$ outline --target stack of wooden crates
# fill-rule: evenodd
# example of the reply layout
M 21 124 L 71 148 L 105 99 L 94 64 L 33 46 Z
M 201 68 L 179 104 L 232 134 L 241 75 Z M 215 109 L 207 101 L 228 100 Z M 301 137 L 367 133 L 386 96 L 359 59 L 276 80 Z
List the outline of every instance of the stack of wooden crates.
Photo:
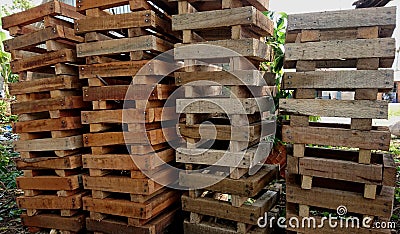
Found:
M 79 67 L 79 78 L 88 81 L 88 87 L 83 87 L 83 100 L 92 103 L 92 111 L 82 111 L 82 124 L 90 125 L 90 133 L 84 134 L 83 141 L 85 147 L 90 147 L 91 153 L 83 156 L 83 167 L 89 169 L 89 175 L 83 177 L 84 188 L 91 191 L 91 196 L 85 197 L 83 202 L 84 210 L 90 211 L 90 216 L 87 220 L 87 230 L 99 233 L 159 233 L 172 223 L 178 207 L 179 193 L 163 186 L 176 181 L 174 170 L 162 164 L 173 162 L 175 158 L 175 151 L 167 144 L 167 137 L 176 135 L 175 126 L 168 126 L 168 121 L 175 117 L 174 107 L 163 108 L 166 100 L 174 90 L 173 77 L 158 78 L 169 74 L 164 74 L 170 65 L 166 62 L 159 60 L 148 63 L 154 57 L 173 48 L 178 39 L 171 34 L 170 7 L 163 1 L 147 1 L 143 0 L 121 1 L 101 1 L 79 0 L 76 3 L 77 10 L 88 16 L 84 19 L 75 21 L 75 33 L 85 37 L 85 42 L 77 46 L 77 57 L 86 59 L 86 65 Z M 140 160 L 141 166 L 132 159 Z M 154 181 L 147 176 L 153 176 Z
M 76 12 L 74 7 L 57 1 L 51 1 L 37 7 L 2 18 L 2 28 L 7 29 L 14 38 L 4 41 L 4 48 L 11 53 L 12 59 L 11 66 L 12 72 L 19 75 L 19 82 L 10 85 L 10 94 L 16 96 L 17 102 L 12 104 L 12 113 L 19 116 L 19 122 L 14 125 L 14 132 L 19 134 L 20 138 L 15 145 L 15 150 L 21 153 L 21 159 L 17 161 L 17 167 L 25 172 L 22 177 L 17 178 L 17 186 L 24 191 L 24 195 L 17 198 L 18 207 L 27 210 L 22 216 L 23 223 L 32 231 L 43 229 L 58 229 L 65 233 L 76 233 L 84 227 L 85 216 L 81 213 L 83 192 L 82 181 L 82 127 L 80 117 L 80 109 L 85 107 L 82 98 L 77 66 L 80 60 L 76 58 L 75 47 L 77 43 L 83 42 L 83 38 L 74 34 L 73 20 L 85 17 Z
M 183 33 L 183 44 L 176 44 L 174 53 L 176 61 L 184 61 L 184 70 L 175 74 L 176 84 L 184 90 L 184 97 L 177 100 L 177 113 L 181 114 L 182 120 L 179 126 L 180 135 L 186 139 L 186 146 L 177 149 L 177 162 L 186 164 L 186 170 L 180 173 L 180 185 L 190 189 L 188 195 L 182 196 L 182 209 L 190 213 L 190 219 L 184 223 L 185 233 L 266 233 L 272 230 L 257 228 L 257 220 L 273 208 L 279 196 L 277 192 L 266 189 L 267 185 L 277 177 L 278 168 L 272 165 L 263 167 L 255 174 L 249 173 L 250 169 L 255 167 L 267 157 L 273 143 L 261 140 L 275 131 L 274 120 L 264 120 L 264 114 L 274 108 L 271 93 L 268 92 L 266 79 L 273 76 L 267 72 L 258 71 L 261 62 L 270 61 L 272 50 L 265 42 L 265 37 L 273 34 L 273 22 L 262 13 L 268 10 L 268 1 L 233 0 L 195 1 L 182 1 L 178 0 L 179 14 L 172 17 L 172 29 Z
M 293 155 L 288 157 L 287 198 L 287 218 L 297 217 L 301 218 L 326 212 L 342 215 L 342 217 L 360 217 L 360 226 L 362 219 L 367 217 L 375 221 L 388 221 L 391 217 L 396 173 L 393 156 L 377 152 L 377 150 L 389 151 L 391 135 L 387 127 L 374 127 L 372 119 L 388 119 L 388 102 L 377 100 L 378 92 L 390 91 L 393 86 L 394 73 L 391 69 L 395 55 L 395 39 L 391 38 L 396 22 L 396 7 L 388 7 L 289 15 L 285 68 L 296 70 L 285 73 L 283 84 L 285 89 L 294 90 L 294 99 L 280 100 L 281 113 L 290 114 L 290 125 L 283 126 L 283 140 L 293 143 Z M 304 233 L 364 233 L 370 231 L 374 233 L 390 233 L 389 229 L 350 228 L 332 229 L 326 221 L 323 229 L 294 228 L 289 226 L 289 230 Z M 318 91 L 355 91 L 354 100 L 330 100 L 316 98 Z M 335 123 L 314 123 L 309 121 L 309 116 L 351 118 L 351 124 Z M 323 217 L 316 217 L 318 225 Z M 338 149 L 326 149 L 330 146 Z

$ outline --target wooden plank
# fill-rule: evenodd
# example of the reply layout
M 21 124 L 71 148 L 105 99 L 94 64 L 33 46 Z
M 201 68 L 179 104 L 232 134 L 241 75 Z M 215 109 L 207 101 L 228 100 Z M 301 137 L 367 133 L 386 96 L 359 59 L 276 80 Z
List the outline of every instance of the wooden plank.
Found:
M 205 150 L 200 148 L 196 149 L 186 148 L 178 148 L 176 154 L 176 161 L 179 162 L 189 164 L 194 164 L 211 165 L 228 167 L 247 168 L 252 168 L 267 157 L 272 148 L 272 144 L 262 142 L 257 147 L 253 147 L 243 152 L 231 152 L 224 150 L 217 150 L 211 149 Z
M 175 72 L 175 81 L 176 85 L 186 85 L 192 82 L 201 81 L 201 84 L 208 85 L 216 84 L 221 85 L 239 85 L 260 86 L 264 86 L 268 84 L 273 85 L 269 82 L 273 76 L 271 73 L 264 72 L 253 70 L 238 70 L 236 71 L 214 71 L 210 72 L 208 71 L 204 72 L 200 71 L 192 72 Z
M 213 59 L 218 58 L 241 57 L 247 57 L 258 60 L 265 60 L 270 61 L 272 58 L 272 54 L 271 47 L 263 42 L 257 39 L 240 39 L 236 40 L 224 40 L 212 41 L 190 44 L 192 45 L 180 44 L 175 45 L 174 55 L 176 60 L 193 59 Z
M 395 38 L 379 38 L 377 39 L 369 39 L 347 40 L 344 41 L 340 40 L 336 40 L 320 42 L 298 43 L 292 43 L 286 44 L 286 55 L 285 59 L 287 62 L 301 60 L 336 60 L 351 59 L 374 58 L 395 58 Z
M 162 53 L 169 50 L 173 48 L 173 44 L 155 36 L 149 35 L 130 38 L 117 39 L 102 41 L 77 44 L 77 53 L 78 57 L 85 57 L 99 55 L 104 55 L 124 53 L 128 52 L 137 51 L 154 51 Z
M 389 154 L 384 154 L 383 157 L 383 185 L 393 187 L 397 186 L 396 185 L 396 176 L 397 172 L 396 165 L 394 160 L 394 156 Z
M 17 177 L 17 185 L 19 189 L 28 190 L 47 190 L 51 191 L 66 190 L 70 191 L 71 190 L 75 190 L 81 187 L 81 175 L 75 175 L 73 176 L 64 177 L 52 176 L 48 176 L 26 177 Z
M 34 113 L 48 111 L 67 110 L 74 109 L 78 109 L 87 106 L 87 103 L 83 103 L 82 97 L 72 96 L 67 96 L 63 97 L 49 99 L 39 100 L 34 101 L 22 102 L 13 103 L 11 107 L 12 114 L 19 114 Z
M 16 199 L 19 208 L 28 209 L 51 210 L 72 209 L 74 210 L 82 208 L 82 198 L 85 194 L 85 192 L 79 193 L 69 196 L 65 197 L 60 197 L 56 195 L 39 195 L 32 197 L 21 196 Z
M 285 72 L 283 80 L 283 85 L 284 89 L 291 89 L 308 88 L 332 90 L 350 90 L 368 88 L 377 88 L 380 90 L 388 90 L 393 88 L 394 72 L 393 70 L 378 70 L 374 71 L 358 70 L 353 70 L 351 71 L 322 71 L 300 72 Z
M 76 62 L 76 56 L 75 51 L 68 49 L 63 49 L 63 50 L 52 52 L 31 57 L 19 60 L 13 61 L 11 63 L 11 67 L 13 72 L 16 73 L 34 69 L 46 67 L 57 64 L 57 63 L 70 62 Z
M 121 14 L 112 15 L 108 15 L 100 17 L 90 17 L 83 19 L 75 21 L 75 33 L 80 34 L 90 32 L 102 31 L 127 29 L 136 28 L 148 28 L 162 30 L 165 32 L 171 27 L 167 20 L 160 17 L 152 10 L 146 10 L 144 11 L 140 11 Z
M 283 128 L 283 142 L 292 142 L 300 144 L 314 144 L 319 145 L 340 146 L 356 148 L 368 149 L 385 150 L 389 150 L 390 140 L 390 132 L 386 131 L 379 131 L 375 130 L 371 131 L 365 131 L 345 129 L 324 127 L 294 127 L 285 125 Z
M 195 212 L 200 214 L 212 216 L 248 224 L 257 225 L 257 220 L 259 217 L 263 217 L 264 213 L 269 211 L 276 204 L 278 197 L 277 193 L 272 191 L 267 191 L 254 203 L 250 205 L 245 204 L 240 207 L 233 207 L 230 203 L 216 200 L 212 198 L 191 198 L 185 195 L 182 196 L 182 210 L 187 211 Z
M 46 119 L 18 122 L 14 123 L 13 130 L 14 128 L 14 132 L 19 133 L 35 132 L 56 131 L 60 131 L 67 130 L 78 129 L 82 127 L 80 117 L 61 117 L 63 118 L 53 119 Z
M 91 197 L 83 197 L 84 206 L 84 210 L 126 217 L 130 218 L 149 219 L 156 216 L 166 208 L 169 207 L 178 201 L 179 199 L 178 193 L 175 191 L 169 191 L 156 197 L 151 199 L 143 204 L 131 202 L 132 201 L 114 199 L 110 198 L 100 199 L 94 199 Z
M 111 86 L 91 87 L 83 87 L 83 100 L 86 101 L 123 100 L 164 100 L 168 98 L 175 88 L 175 87 L 168 85 L 156 84 L 158 85 L 115 85 Z
M 139 61 L 115 62 L 100 64 L 86 65 L 80 66 L 79 71 L 79 78 L 95 78 L 98 76 L 105 77 L 135 76 L 133 75 L 142 76 L 150 75 L 159 76 L 164 76 L 175 70 L 176 65 L 166 62 L 158 60 L 143 60 Z
M 287 201 L 290 203 L 294 203 L 336 210 L 338 206 L 343 206 L 347 207 L 349 213 L 363 214 L 367 215 L 376 216 L 383 218 L 391 218 L 391 212 L 387 212 L 392 209 L 393 202 L 394 188 L 384 186 L 382 190 L 381 195 L 377 196 L 375 200 L 366 199 L 358 193 L 345 191 L 314 187 L 312 190 L 304 190 L 299 187 L 300 186 L 287 184 Z
M 309 99 L 281 99 L 279 102 L 280 109 L 282 113 L 289 114 L 312 116 L 335 117 L 353 118 L 364 119 L 388 119 L 388 102 L 386 101 L 355 100 L 331 100 Z
M 82 167 L 82 156 L 80 155 L 75 155 L 73 156 L 68 156 L 60 158 L 58 157 L 50 157 L 28 158 L 20 158 L 16 160 L 16 164 L 18 169 L 21 170 L 30 170 L 51 169 L 64 170 L 73 169 L 77 168 Z
M 349 28 L 353 28 L 375 26 L 389 26 L 394 28 L 396 24 L 396 7 L 387 7 L 383 8 L 368 8 L 352 10 L 329 11 L 312 13 L 298 14 L 292 14 L 288 16 L 288 31 L 310 29 L 330 29 Z M 375 17 L 371 17 L 372 14 Z
M 133 156 L 126 154 L 122 154 L 120 155 L 116 154 L 94 155 L 83 155 L 83 162 L 84 168 L 94 169 L 113 170 L 152 170 L 158 167 L 163 165 L 167 162 L 173 161 L 175 158 L 175 153 L 173 149 L 165 149 L 167 150 L 162 150 L 156 153 L 150 153 L 137 156 Z
M 259 97 L 261 98 L 233 99 L 229 98 L 201 99 L 177 99 L 176 106 L 176 113 L 197 114 L 213 113 L 230 114 L 252 114 L 269 111 L 274 107 L 273 101 L 268 97 Z
M 78 1 L 76 6 L 78 11 L 84 11 L 89 9 L 98 8 L 101 10 L 102 10 L 118 6 L 127 5 L 129 4 L 130 0 L 107 0 L 103 1 L 89 0 L 82 0 Z
M 36 151 L 52 151 L 71 150 L 78 149 L 83 147 L 82 136 L 83 135 L 68 137 L 60 138 L 47 138 L 43 139 L 25 140 L 20 140 L 15 143 L 15 150 L 19 152 Z
M 32 216 L 28 216 L 25 214 L 21 215 L 23 225 L 27 227 L 35 227 L 61 230 L 74 232 L 78 232 L 83 229 L 84 229 L 85 225 L 85 214 L 79 214 L 75 216 L 71 217 L 62 217 L 58 215 L 54 214 L 39 214 Z
M 299 174 L 309 176 L 319 177 L 340 180 L 379 185 L 383 184 L 383 169 L 382 165 L 371 164 L 367 165 L 354 162 L 330 159 L 320 158 L 315 158 L 305 157 L 299 159 Z
M 45 43 L 46 41 L 60 39 L 70 39 L 76 42 L 83 42 L 83 38 L 81 37 L 72 36 L 73 32 L 71 29 L 62 26 L 56 25 L 55 26 L 36 31 L 32 33 L 23 35 L 4 41 L 4 47 L 6 51 L 16 50 L 21 49 L 25 49 L 39 45 Z
M 176 220 L 176 215 L 179 210 L 177 209 L 172 209 L 165 212 L 157 217 L 146 224 L 139 227 L 132 226 L 128 225 L 124 222 L 110 219 L 96 220 L 91 218 L 87 218 L 86 222 L 86 226 L 87 230 L 95 232 L 113 233 L 118 232 L 126 234 L 146 234 L 159 233 L 163 233 L 168 226 Z
M 81 87 L 78 77 L 62 75 L 61 76 L 57 76 L 49 78 L 38 79 L 36 80 L 19 82 L 10 84 L 9 87 L 10 93 L 13 95 L 41 92 L 56 90 L 71 89 L 77 89 Z
M 94 190 L 111 192 L 120 193 L 135 194 L 140 195 L 150 195 L 158 191 L 164 187 L 164 185 L 168 185 L 178 180 L 178 174 L 171 168 L 166 169 L 158 172 L 153 179 L 147 178 L 141 178 L 143 179 L 136 178 L 132 178 L 121 176 L 106 176 L 98 177 L 88 176 L 84 176 L 83 179 L 84 188 Z M 155 182 L 155 181 L 160 182 L 160 184 Z
M 198 12 L 187 14 L 174 15 L 172 18 L 172 30 L 176 31 L 181 30 L 185 30 L 208 29 L 231 26 L 239 25 L 246 26 L 250 26 L 252 30 L 258 31 L 261 35 L 259 36 L 268 36 L 273 35 L 273 23 L 268 17 L 264 15 L 253 6 L 246 6 L 248 7 L 243 7 L 228 9 L 202 12 Z
M 229 125 L 199 124 L 188 126 L 185 124 L 179 124 L 179 130 L 181 135 L 187 137 L 195 139 L 211 139 L 222 140 L 235 141 L 252 142 L 256 140 L 259 140 L 264 137 L 275 133 L 276 129 L 276 123 L 273 121 L 262 121 L 264 122 L 254 123 L 248 126 L 239 126 L 233 127 Z
M 190 188 L 199 188 L 204 187 L 200 185 L 208 184 L 211 185 L 206 188 L 208 190 L 224 193 L 237 195 L 245 197 L 253 197 L 257 195 L 261 190 L 271 182 L 277 178 L 278 174 L 278 167 L 274 165 L 264 165 L 255 175 L 249 176 L 245 176 L 237 180 L 232 179 L 228 177 L 224 177 L 213 174 L 199 173 L 194 172 L 192 173 L 181 172 L 179 175 L 179 185 Z

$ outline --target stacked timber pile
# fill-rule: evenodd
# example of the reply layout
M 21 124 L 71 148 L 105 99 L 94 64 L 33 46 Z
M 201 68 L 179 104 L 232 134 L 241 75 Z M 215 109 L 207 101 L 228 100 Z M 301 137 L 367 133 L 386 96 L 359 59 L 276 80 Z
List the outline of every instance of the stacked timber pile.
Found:
M 377 101 L 377 93 L 392 90 L 394 74 L 392 70 L 383 68 L 391 68 L 395 55 L 395 40 L 391 38 L 396 20 L 396 8 L 375 8 L 303 14 L 289 16 L 285 67 L 296 72 L 287 72 L 284 77 L 284 89 L 294 90 L 294 99 L 280 100 L 281 113 L 290 114 L 290 125 L 283 126 L 283 141 L 294 143 L 292 156 L 288 156 L 287 201 L 287 218 L 297 217 L 301 218 L 326 212 L 337 213 L 343 217 L 358 217 L 361 225 L 363 218 L 370 218 L 373 222 L 365 222 L 369 225 L 375 221 L 390 221 L 392 208 L 396 172 L 392 155 L 376 153 L 376 150 L 389 150 L 391 135 L 386 127 L 372 127 L 372 119 L 386 119 L 388 115 L 388 103 L 384 101 Z M 390 233 L 390 230 L 368 228 L 367 226 L 360 229 L 352 228 L 334 229 L 326 221 L 323 229 L 288 228 L 293 231 L 309 233 Z M 326 100 L 316 99 L 317 91 L 355 91 L 355 100 Z M 343 124 L 309 123 L 309 116 L 351 118 L 351 125 Z M 340 150 L 326 149 L 327 146 L 340 147 Z M 322 217 L 316 217 L 319 225 Z M 306 147 L 311 143 L 314 147 Z
M 77 46 L 78 58 L 86 58 L 86 65 L 79 67 L 79 79 L 88 79 L 88 87 L 83 88 L 84 100 L 92 103 L 92 111 L 82 111 L 82 123 L 90 126 L 90 133 L 84 135 L 84 146 L 91 148 L 91 153 L 83 156 L 84 168 L 89 168 L 89 175 L 83 178 L 84 188 L 91 191 L 91 195 L 83 200 L 84 209 L 91 212 L 87 222 L 87 230 L 99 233 L 159 233 L 172 223 L 178 207 L 179 195 L 177 191 L 170 190 L 164 186 L 176 181 L 170 168 L 162 164 L 175 161 L 175 152 L 167 142 L 167 136 L 176 133 L 175 126 L 169 126 L 168 121 L 175 117 L 174 107 L 163 108 L 165 101 L 174 90 L 173 77 L 167 77 L 158 82 L 170 65 L 160 60 L 149 61 L 158 55 L 172 48 L 177 39 L 171 33 L 171 23 L 168 15 L 170 7 L 162 1 L 149 2 L 144 0 L 122 1 L 94 1 L 78 0 L 76 6 L 79 11 L 86 14 L 87 18 L 75 21 L 75 32 L 85 37 L 85 42 Z M 127 7 L 131 8 L 126 13 L 114 14 L 111 8 L 119 6 Z
M 12 113 L 19 116 L 19 122 L 15 124 L 14 130 L 21 137 L 15 145 L 15 150 L 21 153 L 21 158 L 17 163 L 17 167 L 25 172 L 22 177 L 17 178 L 17 186 L 24 191 L 24 196 L 17 198 L 18 207 L 26 210 L 22 216 L 23 224 L 33 231 L 41 229 L 57 229 L 65 233 L 78 233 L 84 226 L 84 216 L 81 210 L 82 206 L 83 188 L 81 180 L 82 168 L 81 150 L 83 149 L 82 128 L 80 117 L 80 109 L 85 107 L 82 97 L 81 85 L 78 79 L 77 59 L 75 49 L 77 43 L 83 42 L 83 38 L 74 34 L 73 20 L 85 17 L 76 12 L 74 7 L 57 1 L 51 1 L 34 8 L 2 18 L 2 27 L 8 30 L 13 38 L 4 42 L 5 50 L 11 52 L 12 57 L 11 68 L 14 73 L 19 75 L 19 82 L 10 86 L 10 93 L 16 96 L 17 102 L 12 104 Z
M 186 171 L 180 173 L 180 185 L 190 189 L 189 194 L 182 196 L 182 209 L 190 213 L 190 219 L 184 222 L 185 233 L 265 233 L 272 230 L 257 228 L 257 220 L 273 208 L 279 196 L 277 192 L 266 189 L 267 185 L 278 176 L 278 167 L 271 165 L 263 167 L 255 174 L 249 172 L 266 159 L 271 150 L 272 142 L 261 140 L 275 131 L 274 120 L 264 120 L 264 112 L 268 112 L 273 105 L 272 96 L 266 90 L 268 73 L 258 71 L 260 63 L 271 59 L 271 48 L 265 44 L 265 37 L 273 34 L 273 23 L 261 12 L 267 10 L 269 1 L 232 0 L 234 1 L 216 0 L 214 1 L 178 1 L 179 14 L 173 16 L 172 24 L 173 30 L 183 32 L 183 44 L 177 44 L 174 51 L 175 59 L 184 62 L 184 71 L 175 73 L 176 84 L 184 88 L 184 98 L 177 100 L 176 112 L 182 114 L 183 119 L 179 126 L 180 134 L 186 139 L 186 146 L 177 149 L 177 162 L 186 164 Z

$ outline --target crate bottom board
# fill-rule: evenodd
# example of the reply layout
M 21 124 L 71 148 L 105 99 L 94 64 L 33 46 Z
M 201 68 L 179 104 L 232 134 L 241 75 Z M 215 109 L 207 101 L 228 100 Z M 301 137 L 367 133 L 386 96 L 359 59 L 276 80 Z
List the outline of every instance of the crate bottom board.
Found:
M 29 227 L 34 227 L 48 229 L 54 229 L 66 231 L 77 232 L 81 231 L 85 225 L 85 215 L 81 214 L 71 217 L 62 217 L 58 215 L 52 214 L 41 214 L 33 216 L 28 216 L 25 214 L 21 214 L 22 221 L 24 226 Z

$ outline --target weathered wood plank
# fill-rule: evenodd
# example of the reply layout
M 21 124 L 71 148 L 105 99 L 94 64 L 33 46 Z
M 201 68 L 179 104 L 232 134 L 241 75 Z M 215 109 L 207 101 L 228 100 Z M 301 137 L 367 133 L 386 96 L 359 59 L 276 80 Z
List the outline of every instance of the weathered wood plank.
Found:
M 149 51 L 164 52 L 169 50 L 173 48 L 173 44 L 155 36 L 151 35 L 137 37 L 117 39 L 103 41 L 84 43 L 77 45 L 77 53 L 78 57 L 85 57 L 98 55 L 102 55 L 115 54 L 136 51 Z
M 394 28 L 396 24 L 396 7 L 386 7 L 384 8 L 368 8 L 352 10 L 348 10 L 332 11 L 312 13 L 300 14 L 292 14 L 288 16 L 288 31 L 310 29 L 327 29 L 350 28 L 364 27 L 375 26 L 389 26 Z M 370 17 L 373 15 L 375 17 Z
M 9 85 L 10 94 L 14 95 L 30 93 L 42 92 L 55 90 L 72 89 L 77 89 L 81 87 L 78 77 L 62 75 L 58 76 L 49 78 L 37 79 L 36 80 L 13 83 Z
M 255 225 L 257 225 L 257 220 L 259 217 L 263 217 L 264 213 L 269 211 L 273 207 L 277 201 L 278 197 L 277 193 L 272 191 L 267 191 L 254 203 L 250 205 L 245 204 L 240 207 L 233 207 L 230 203 L 216 200 L 212 198 L 191 198 L 185 195 L 182 196 L 182 210 L 189 211 L 205 215 L 215 216 L 221 218 L 244 223 Z
M 272 58 L 272 54 L 271 47 L 267 45 L 263 42 L 257 39 L 239 39 L 237 40 L 224 40 L 196 43 L 188 45 L 184 44 L 176 44 L 175 46 L 174 55 L 176 60 L 193 59 L 212 59 L 216 58 L 245 57 L 249 57 L 258 60 L 268 60 L 268 61 Z
M 45 119 L 28 121 L 18 122 L 14 123 L 13 130 L 14 128 L 14 132 L 19 133 L 35 132 L 56 131 L 78 129 L 82 127 L 80 117 L 61 117 L 63 118 L 53 119 Z
M 16 164 L 18 169 L 21 170 L 28 170 L 51 169 L 56 169 L 60 170 L 69 169 L 74 169 L 80 167 L 82 167 L 82 156 L 80 155 L 75 155 L 73 156 L 68 156 L 60 158 L 58 157 L 52 157 L 28 158 L 20 158 L 16 160 Z
M 31 190 L 47 190 L 51 191 L 66 190 L 70 191 L 71 190 L 75 190 L 81 187 L 81 175 L 75 175 L 67 177 L 49 176 L 27 177 L 18 177 L 17 182 L 18 188 L 22 189 Z
M 249 26 L 253 27 L 250 29 L 257 31 L 265 36 L 269 36 L 273 34 L 273 22 L 269 19 L 254 7 L 250 6 L 246 6 L 248 7 L 243 7 L 228 9 L 211 11 L 199 12 L 188 14 L 173 15 L 172 20 L 172 29 L 176 31 L 182 30 L 208 29 L 213 28 L 224 27 L 238 25 Z
M 230 167 L 245 168 L 252 168 L 267 157 L 272 148 L 272 145 L 269 143 L 261 143 L 256 147 L 251 148 L 243 152 L 231 152 L 224 150 L 218 150 L 210 149 L 206 150 L 202 149 L 178 148 L 176 154 L 176 161 L 179 162 L 189 164 L 195 164 L 210 165 Z
M 310 190 L 301 189 L 300 186 L 287 184 L 287 201 L 290 203 L 294 203 L 336 210 L 338 206 L 343 206 L 347 207 L 349 213 L 354 213 L 381 217 L 384 218 L 391 218 L 391 212 L 389 212 L 392 208 L 394 196 L 394 188 L 384 186 L 382 190 L 381 195 L 377 196 L 375 200 L 366 199 L 358 193 L 316 187 Z
M 157 84 L 159 85 L 119 85 L 96 87 L 83 87 L 83 97 L 84 101 L 113 100 L 164 100 L 168 98 L 175 88 L 168 85 Z
M 125 5 L 129 4 L 130 0 L 105 0 L 101 1 L 91 0 L 80 0 L 79 2 L 78 0 L 76 7 L 77 7 L 77 11 L 84 11 L 89 9 L 98 8 L 102 10 L 118 6 Z
M 19 208 L 28 209 L 52 210 L 71 209 L 78 209 L 82 208 L 82 198 L 86 193 L 79 193 L 70 196 L 64 197 L 60 197 L 56 195 L 38 195 L 33 197 L 29 197 L 23 196 L 17 198 L 17 203 Z
M 21 102 L 13 103 L 11 107 L 12 114 L 19 114 L 34 113 L 48 111 L 64 110 L 75 109 L 81 108 L 87 106 L 87 103 L 83 103 L 82 97 L 72 96 L 63 97 L 48 99 L 31 101 L 25 102 Z
M 286 114 L 303 115 L 313 116 L 334 117 L 354 118 L 365 119 L 388 119 L 388 102 L 386 101 L 355 100 L 331 100 L 309 99 L 281 99 L 279 102 L 281 112 Z
M 216 98 L 214 99 L 178 99 L 176 105 L 176 113 L 197 114 L 205 113 L 240 114 L 252 114 L 262 112 L 270 111 L 274 106 L 273 101 L 268 97 L 263 97 L 259 98 L 237 99 Z
M 121 200 L 108 198 L 102 199 L 94 199 L 91 197 L 83 197 L 84 206 L 84 210 L 114 215 L 127 217 L 131 218 L 148 219 L 154 217 L 166 208 L 172 205 L 179 200 L 178 192 L 174 191 L 169 191 L 156 197 L 143 204 L 139 203 L 132 202 L 127 200 Z
M 383 181 L 383 165 L 369 164 L 369 165 L 346 161 L 329 159 L 321 158 L 315 158 L 305 157 L 299 159 L 299 174 L 304 175 L 326 178 L 339 180 L 350 181 L 361 183 L 381 185 Z
M 36 151 L 51 151 L 72 150 L 82 148 L 83 146 L 82 136 L 80 134 L 79 136 L 75 136 L 62 138 L 47 138 L 43 139 L 25 140 L 20 140 L 15 143 L 15 150 L 19 152 Z
M 213 184 L 205 189 L 208 190 L 225 193 L 237 195 L 245 197 L 253 197 L 257 195 L 261 190 L 271 182 L 277 178 L 278 174 L 278 170 L 277 166 L 271 165 L 266 165 L 258 171 L 255 175 L 251 176 L 246 176 L 236 180 L 212 174 L 198 173 L 195 172 L 191 173 L 181 172 L 179 176 L 179 185 L 190 188 L 199 188 L 205 184 Z
M 65 49 L 63 50 L 57 51 L 39 55 L 14 61 L 11 62 L 11 67 L 13 72 L 16 73 L 25 71 L 35 69 L 46 67 L 57 64 L 57 63 L 70 62 L 76 62 L 77 60 L 75 51 L 69 49 Z
M 356 130 L 335 128 L 323 127 L 294 127 L 286 125 L 282 129 L 283 135 L 283 142 L 292 142 L 302 144 L 314 144 L 318 145 L 341 146 L 349 147 L 366 149 L 389 150 L 391 136 L 389 131 L 379 131 L 375 130 L 371 131 L 362 131 Z
M 283 85 L 284 89 L 290 89 L 311 88 L 315 89 L 350 90 L 368 88 L 377 88 L 381 90 L 388 90 L 393 88 L 394 72 L 393 70 L 380 70 L 372 71 L 362 70 L 352 71 L 322 71 L 300 72 L 285 72 L 283 80 Z
M 27 216 L 26 214 L 22 214 L 21 216 L 24 226 L 29 227 L 36 227 L 50 229 L 54 229 L 74 232 L 78 232 L 85 227 L 85 215 L 83 214 L 78 215 L 71 217 L 62 217 L 56 214 L 39 214 L 32 216 Z
M 379 38 L 377 39 L 369 39 L 347 40 L 346 41 L 338 40 L 320 42 L 298 43 L 292 43 L 286 44 L 286 53 L 285 59 L 287 62 L 301 60 L 335 60 L 350 59 L 373 58 L 395 58 L 395 38 Z
M 395 187 L 396 185 L 396 180 L 397 168 L 394 160 L 394 156 L 389 154 L 385 154 L 384 156 L 383 154 L 383 176 L 384 180 L 383 183 L 385 186 Z
M 90 32 L 113 30 L 127 29 L 134 28 L 152 28 L 153 30 L 157 28 L 161 30 L 167 31 L 171 27 L 168 22 L 168 21 L 158 16 L 154 11 L 150 10 L 143 11 L 133 12 L 122 14 L 112 15 L 108 15 L 100 17 L 90 17 L 83 19 L 75 21 L 75 33 L 80 34 Z

